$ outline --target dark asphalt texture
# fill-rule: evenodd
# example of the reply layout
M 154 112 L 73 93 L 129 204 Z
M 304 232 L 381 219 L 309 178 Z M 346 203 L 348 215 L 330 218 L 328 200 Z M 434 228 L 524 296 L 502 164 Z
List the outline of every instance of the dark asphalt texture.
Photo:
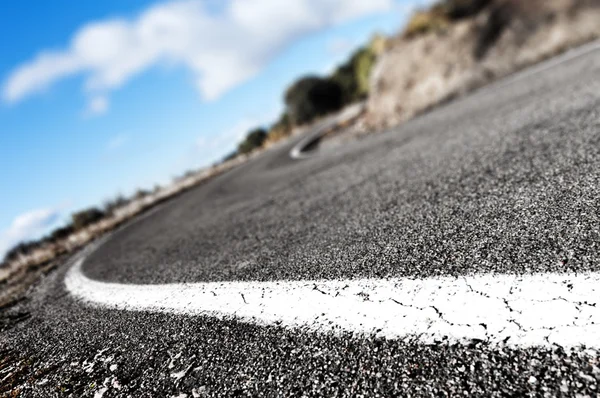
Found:
M 168 202 L 154 212 L 115 233 L 90 256 L 83 267 L 87 276 L 100 280 L 142 284 L 232 280 L 272 280 L 451 275 L 486 273 L 578 272 L 600 270 L 600 56 L 599 51 L 507 85 L 492 85 L 421 116 L 397 128 L 295 162 L 287 155 L 293 143 L 282 146 Z M 0 371 L 0 391 L 18 387 L 24 397 L 93 396 L 106 387 L 103 397 L 292 396 L 598 396 L 599 352 L 582 347 L 569 352 L 560 347 L 520 349 L 474 342 L 470 346 L 445 342 L 427 346 L 412 338 L 398 340 L 257 326 L 231 320 L 111 311 L 89 308 L 71 299 L 62 286 L 67 264 L 44 279 L 14 311 L 27 312 L 32 316 L 0 334 L 2 352 L 21 372 L 6 381 Z

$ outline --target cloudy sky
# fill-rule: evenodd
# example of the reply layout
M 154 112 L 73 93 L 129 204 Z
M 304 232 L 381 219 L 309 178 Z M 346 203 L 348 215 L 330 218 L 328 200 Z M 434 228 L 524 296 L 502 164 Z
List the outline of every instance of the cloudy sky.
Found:
M 5 2 L 0 6 L 0 46 L 3 50 L 0 66 L 0 256 L 16 242 L 37 237 L 67 220 L 72 211 L 95 204 L 120 193 L 128 194 L 138 187 L 148 187 L 165 182 L 188 169 L 210 164 L 232 150 L 248 128 L 272 122 L 282 109 L 281 95 L 288 83 L 304 73 L 326 73 L 375 32 L 392 33 L 399 29 L 411 8 L 428 2 L 421 0 L 185 0 L 172 1 L 124 0 L 83 1 L 61 0 L 20 0 Z

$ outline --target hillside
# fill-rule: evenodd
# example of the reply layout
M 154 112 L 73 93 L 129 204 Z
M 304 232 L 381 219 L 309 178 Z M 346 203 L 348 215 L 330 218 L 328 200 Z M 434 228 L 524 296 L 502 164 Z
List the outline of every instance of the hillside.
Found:
M 369 98 L 366 117 L 363 121 L 362 130 L 381 129 L 395 125 L 412 117 L 420 112 L 445 100 L 469 91 L 575 46 L 592 40 L 600 36 L 600 0 L 445 0 L 428 10 L 417 12 L 408 23 L 404 31 L 388 41 L 386 51 L 379 57 L 371 77 Z

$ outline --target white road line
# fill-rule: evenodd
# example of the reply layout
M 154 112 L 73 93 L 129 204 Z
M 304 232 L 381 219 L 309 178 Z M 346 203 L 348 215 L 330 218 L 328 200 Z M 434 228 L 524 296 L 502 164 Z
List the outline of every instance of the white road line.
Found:
M 297 160 L 308 158 L 314 156 L 314 151 L 306 151 L 306 148 L 322 137 L 329 129 L 346 122 L 359 116 L 366 108 L 366 102 L 362 101 L 348 106 L 341 111 L 339 113 L 329 117 L 324 121 L 320 123 L 320 127 L 295 145 L 290 151 L 289 155 L 292 159 Z
M 184 283 L 180 284 L 140 285 L 109 283 L 91 280 L 82 273 L 82 258 L 70 269 L 65 281 L 68 291 L 77 298 L 90 305 L 118 310 L 158 312 L 187 315 L 203 315 L 225 318 L 233 317 L 242 321 L 264 325 L 279 325 L 307 330 L 340 332 L 347 331 L 365 335 L 373 334 L 390 338 L 414 338 L 426 343 L 445 339 L 462 342 L 474 339 L 487 340 L 492 343 L 522 346 L 545 346 L 553 344 L 569 347 L 582 345 L 600 349 L 600 273 L 569 274 L 542 274 L 521 276 L 507 275 L 482 275 L 457 278 L 443 277 L 420 279 L 399 278 L 375 280 Z
M 600 273 L 513 275 L 480 275 L 461 278 L 445 277 L 418 279 L 405 279 L 325 281 L 231 282 L 142 285 L 108 283 L 91 280 L 82 273 L 81 268 L 84 259 L 79 259 L 65 278 L 66 289 L 74 296 L 90 305 L 119 310 L 160 312 L 185 315 L 203 315 L 221 318 L 234 317 L 239 320 L 266 325 L 280 325 L 310 330 L 339 332 L 345 331 L 391 338 L 414 338 L 424 342 L 432 342 L 437 340 L 468 341 L 475 339 L 518 346 L 543 346 L 555 344 L 567 347 L 582 345 L 600 349 Z M 569 51 L 563 55 L 487 86 L 480 91 L 502 87 L 600 49 L 600 42 L 594 42 Z M 313 136 L 302 141 L 291 150 L 290 156 L 296 159 L 311 156 L 302 152 Z
M 289 154 L 290 158 L 297 160 L 308 158 L 314 154 L 306 151 L 306 148 L 311 145 L 314 141 L 318 140 L 324 133 L 325 129 L 319 129 L 314 133 L 307 137 L 303 139 L 297 144 L 292 148 Z

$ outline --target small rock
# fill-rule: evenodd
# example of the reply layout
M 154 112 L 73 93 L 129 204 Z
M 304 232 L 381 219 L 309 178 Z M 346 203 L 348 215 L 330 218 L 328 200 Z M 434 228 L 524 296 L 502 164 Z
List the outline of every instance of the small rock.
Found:
M 207 396 L 207 390 L 206 386 L 202 386 L 200 387 L 192 390 L 192 394 L 193 398 L 199 398 Z
M 95 391 L 94 398 L 102 398 L 108 389 L 109 388 L 103 387 Z
M 536 384 L 537 382 L 537 378 L 534 376 L 530 376 L 528 380 L 529 384 Z
M 118 390 L 120 390 L 122 386 L 121 385 L 117 378 L 115 376 L 112 381 L 112 387 Z

